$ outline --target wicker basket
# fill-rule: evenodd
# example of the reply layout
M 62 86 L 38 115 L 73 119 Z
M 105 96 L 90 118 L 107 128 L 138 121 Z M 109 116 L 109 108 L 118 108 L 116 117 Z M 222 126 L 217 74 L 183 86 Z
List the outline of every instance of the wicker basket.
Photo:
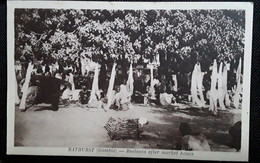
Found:
M 109 137 L 113 140 L 133 139 L 139 139 L 141 131 L 139 129 L 138 119 L 123 119 L 117 118 L 119 119 L 115 119 L 111 117 L 110 118 L 107 123 L 105 127 L 105 128 L 108 132 Z

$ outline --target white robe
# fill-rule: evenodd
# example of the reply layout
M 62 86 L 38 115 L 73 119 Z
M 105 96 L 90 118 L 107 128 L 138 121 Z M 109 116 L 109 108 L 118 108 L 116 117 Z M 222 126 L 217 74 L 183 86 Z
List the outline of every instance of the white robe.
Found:
M 25 109 L 26 104 L 26 100 L 28 92 L 29 85 L 31 77 L 31 73 L 33 70 L 33 64 L 30 62 L 27 69 L 25 81 L 23 85 L 22 90 L 21 90 L 23 94 L 22 97 L 19 107 L 19 109 L 23 109 L 21 110 Z
M 219 67 L 218 78 L 218 84 L 217 82 L 218 86 L 218 99 L 219 105 L 221 110 L 225 110 L 226 109 L 224 103 L 225 93 L 223 87 L 223 70 L 222 72 L 223 63 L 221 62 Z
M 74 77 L 72 73 L 70 73 L 69 76 L 68 80 L 71 84 L 72 88 L 71 90 L 74 91 L 75 90 Z
M 20 103 L 20 99 L 18 93 L 18 86 L 17 79 L 15 73 L 14 74 L 15 78 L 14 82 L 15 80 L 15 88 L 14 86 L 15 92 L 15 104 L 19 104 Z
M 97 63 L 95 69 L 94 77 L 92 85 L 92 87 L 89 103 L 93 102 L 91 101 L 96 101 L 98 100 L 97 97 L 100 98 L 100 93 L 98 85 L 98 79 L 100 68 L 99 70 L 99 66 Z
M 227 88 L 227 77 L 228 65 L 225 65 L 223 71 L 223 81 L 222 79 L 223 85 L 223 90 L 225 103 L 226 107 L 229 107 L 231 102 L 230 101 L 230 100 Z
M 191 88 L 191 92 L 192 100 L 193 104 L 200 106 L 206 105 L 205 104 L 205 102 L 204 97 L 202 91 L 202 82 L 204 74 L 201 71 L 200 64 L 195 64 L 194 69 L 192 75 Z M 198 96 L 199 94 L 199 98 Z
M 150 80 L 150 89 L 151 99 L 156 99 L 155 95 L 154 82 L 153 68 L 153 66 L 150 66 L 151 79 Z
M 115 80 L 116 70 L 116 63 L 114 63 L 111 74 L 109 82 L 109 85 L 107 93 L 107 98 L 108 100 L 107 105 L 107 109 L 111 106 L 113 99 L 113 94 L 114 96 L 113 89 Z
M 164 106 L 171 105 L 172 103 L 173 97 L 175 97 L 171 94 L 163 93 L 161 93 L 159 97 L 160 101 L 160 103 Z
M 239 60 L 239 64 L 237 70 L 236 76 L 237 84 L 235 92 L 233 99 L 234 99 L 234 106 L 237 110 L 239 108 L 240 100 L 240 94 L 242 91 L 241 76 L 241 65 L 242 67 L 241 62 L 241 57 Z
M 131 94 L 132 96 L 134 88 L 134 84 L 132 83 L 134 83 L 133 74 L 132 63 L 130 66 L 128 77 L 127 84 L 127 88 L 128 90 Z
M 178 91 L 178 86 L 177 79 L 177 75 L 174 75 L 173 74 L 172 79 L 174 82 L 173 90 L 176 92 Z
M 217 63 L 215 59 L 212 67 L 211 82 L 210 96 L 210 105 L 209 110 L 215 112 L 213 113 L 217 113 L 217 91 L 216 87 L 217 83 Z
M 80 59 L 81 63 L 81 68 L 82 76 L 86 75 L 85 74 L 86 70 L 85 66 L 86 68 L 86 63 L 85 59 L 81 57 Z
M 120 102 L 121 104 L 130 103 L 131 99 L 131 92 L 127 90 L 127 89 L 126 85 L 121 84 L 120 86 L 120 90 L 119 94 Z

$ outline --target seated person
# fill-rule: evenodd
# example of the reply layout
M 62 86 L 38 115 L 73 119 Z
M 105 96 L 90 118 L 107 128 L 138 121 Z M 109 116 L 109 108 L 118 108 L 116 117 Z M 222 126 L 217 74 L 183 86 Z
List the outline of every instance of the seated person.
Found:
M 138 92 L 135 93 L 137 94 L 142 97 L 143 97 L 143 104 L 146 105 L 150 104 L 151 102 L 151 92 L 150 94 L 151 90 L 150 92 L 150 87 L 148 86 L 147 85 L 144 93 Z
M 151 93 L 149 85 L 148 87 L 147 85 L 145 94 L 143 94 L 144 98 L 144 105 L 148 105 L 151 104 Z
M 131 96 L 130 92 L 127 91 L 126 85 L 122 84 L 121 83 L 120 87 L 117 86 L 113 95 L 112 106 L 111 104 L 110 109 L 117 110 L 124 110 L 124 111 L 129 109 Z
M 119 110 L 119 97 L 120 87 L 119 86 L 115 86 L 115 91 L 114 89 L 112 94 L 111 107 L 110 105 L 109 109 L 118 110 Z
M 120 92 L 118 93 L 119 97 L 117 98 L 118 100 L 120 110 L 124 110 L 124 111 L 129 109 L 131 97 L 131 93 L 127 90 L 126 85 L 122 84 L 120 86 Z
M 163 89 L 160 94 L 159 96 L 160 102 L 161 105 L 166 106 L 170 105 L 174 103 L 175 103 L 175 97 L 171 94 L 166 93 L 166 86 L 165 86 L 161 89 Z
M 91 108 L 95 108 L 102 109 L 106 111 L 103 101 L 105 100 L 101 98 L 101 93 L 103 93 L 99 90 L 97 94 L 95 94 L 94 98 L 91 98 L 91 92 L 90 94 L 90 98 L 88 102 L 87 107 Z
M 65 104 L 63 105 L 68 106 L 70 102 L 70 98 L 72 97 L 72 92 L 71 87 L 66 87 L 62 94 L 61 99 L 61 104 Z
M 79 103 L 85 105 L 83 104 L 88 104 L 89 99 L 90 97 L 90 93 L 91 93 L 87 88 L 86 86 L 82 86 L 82 91 L 80 91 L 79 96 Z
M 181 150 L 198 151 L 211 151 L 209 144 L 206 137 L 202 134 L 198 133 L 192 133 L 192 130 L 189 124 L 187 123 L 181 123 L 179 127 L 180 132 L 182 136 L 181 149 Z

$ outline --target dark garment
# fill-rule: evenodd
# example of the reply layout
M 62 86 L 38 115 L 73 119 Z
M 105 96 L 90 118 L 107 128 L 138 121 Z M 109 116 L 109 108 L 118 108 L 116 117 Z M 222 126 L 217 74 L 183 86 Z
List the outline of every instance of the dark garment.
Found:
M 79 95 L 80 97 L 79 102 L 82 104 L 88 104 L 88 103 L 90 96 L 91 92 L 89 91 L 80 91 Z
M 236 150 L 240 150 L 241 146 L 241 121 L 238 121 L 240 122 L 236 122 L 229 130 L 229 133 L 232 137 L 232 142 L 231 140 L 230 146 L 235 148 Z
M 46 65 L 45 68 L 45 72 L 44 73 L 50 72 L 50 68 L 49 65 Z
M 60 86 L 62 85 L 66 85 L 64 86 L 69 87 L 72 85 L 70 83 L 60 79 L 58 79 L 54 77 L 41 76 L 37 75 L 32 75 L 31 80 L 35 82 L 37 81 L 39 84 L 39 92 L 36 97 L 35 102 L 35 104 L 43 103 L 52 104 L 53 106 L 57 108 L 59 103 L 59 99 L 63 91 L 64 90 L 60 90 Z

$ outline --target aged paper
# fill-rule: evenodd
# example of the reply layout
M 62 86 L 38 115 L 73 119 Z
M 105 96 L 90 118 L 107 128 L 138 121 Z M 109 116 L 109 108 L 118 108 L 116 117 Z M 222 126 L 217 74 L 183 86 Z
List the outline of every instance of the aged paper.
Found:
M 98 2 L 40 1 L 8 1 L 8 34 L 8 53 L 7 154 L 34 155 L 94 156 L 117 157 L 128 157 L 230 161 L 248 161 L 250 97 L 250 82 L 252 35 L 253 4 L 246 2 L 124 2 Z

